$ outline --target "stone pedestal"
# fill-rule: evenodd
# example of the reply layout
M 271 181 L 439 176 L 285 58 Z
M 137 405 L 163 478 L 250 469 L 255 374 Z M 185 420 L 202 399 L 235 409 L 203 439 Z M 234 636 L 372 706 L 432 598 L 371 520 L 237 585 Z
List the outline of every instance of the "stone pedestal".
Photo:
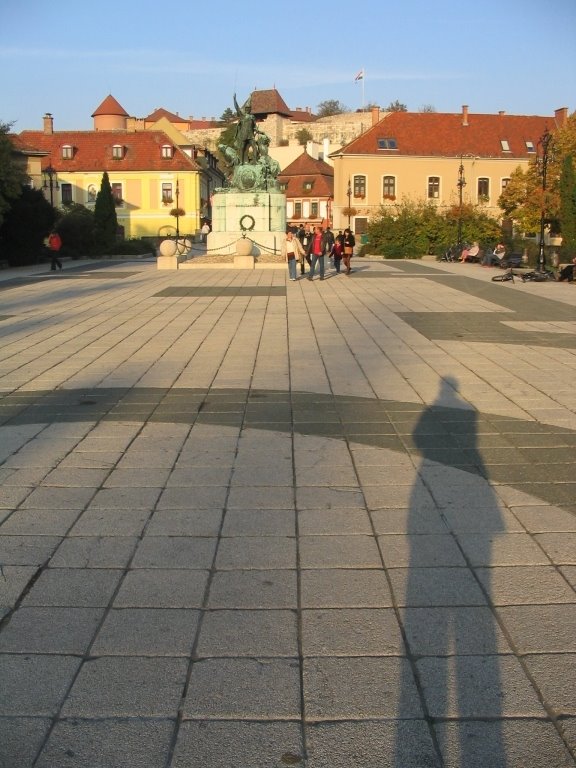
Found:
M 264 192 L 259 190 L 252 192 L 224 191 L 215 193 L 212 204 L 212 229 L 207 239 L 207 253 L 227 255 L 235 254 L 237 241 L 245 234 L 252 242 L 252 256 L 257 256 L 264 252 L 279 253 L 286 230 L 286 199 L 284 194 L 279 192 Z
M 164 269 L 169 270 L 174 269 L 178 269 L 179 263 L 186 260 L 192 248 L 191 240 L 185 239 L 174 240 L 170 239 L 166 239 L 160 243 L 159 249 L 159 253 L 157 257 L 157 269 Z

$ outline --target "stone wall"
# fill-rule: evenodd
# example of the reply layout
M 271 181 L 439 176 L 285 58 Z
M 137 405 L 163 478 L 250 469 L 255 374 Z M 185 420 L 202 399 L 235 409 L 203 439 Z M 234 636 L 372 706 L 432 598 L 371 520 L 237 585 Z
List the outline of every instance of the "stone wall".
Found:
M 271 139 L 271 148 L 279 146 L 281 142 L 288 141 L 290 145 L 298 143 L 296 135 L 303 128 L 309 131 L 314 141 L 321 144 L 325 138 L 329 139 L 331 150 L 335 147 L 339 148 L 348 143 L 372 126 L 372 116 L 370 112 L 359 113 L 353 112 L 326 117 L 310 123 L 293 121 L 283 118 L 278 115 L 271 115 L 259 124 L 260 129 L 266 133 Z M 212 153 L 216 151 L 219 138 L 223 128 L 215 128 L 190 131 L 185 134 L 192 144 L 202 147 L 207 147 Z

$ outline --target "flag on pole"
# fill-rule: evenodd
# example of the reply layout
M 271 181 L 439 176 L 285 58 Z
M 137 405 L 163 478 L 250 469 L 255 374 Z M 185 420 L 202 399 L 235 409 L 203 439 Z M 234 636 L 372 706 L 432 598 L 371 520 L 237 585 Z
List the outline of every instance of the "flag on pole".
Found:
M 364 77 L 364 71 L 362 68 L 358 73 L 355 78 L 355 81 L 358 81 L 363 79 Z

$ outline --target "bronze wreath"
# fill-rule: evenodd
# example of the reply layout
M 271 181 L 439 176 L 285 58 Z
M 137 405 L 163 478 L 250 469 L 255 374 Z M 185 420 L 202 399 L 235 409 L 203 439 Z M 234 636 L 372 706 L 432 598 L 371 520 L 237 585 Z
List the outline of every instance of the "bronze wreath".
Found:
M 240 227 L 242 231 L 253 231 L 255 224 L 255 219 L 251 215 L 245 214 L 240 219 Z M 248 220 L 249 222 L 248 226 L 245 225 L 243 221 Z

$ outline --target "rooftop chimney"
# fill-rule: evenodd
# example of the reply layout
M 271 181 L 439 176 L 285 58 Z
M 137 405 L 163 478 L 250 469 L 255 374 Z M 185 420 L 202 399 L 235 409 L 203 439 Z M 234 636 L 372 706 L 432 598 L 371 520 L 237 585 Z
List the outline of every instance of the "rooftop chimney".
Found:
M 506 114 L 507 113 L 503 110 L 500 110 L 498 113 L 499 116 L 502 116 Z
M 372 120 L 372 126 L 376 125 L 379 122 L 380 118 L 380 110 L 378 106 L 371 108 Z
M 468 105 L 463 105 L 462 108 L 462 124 L 463 126 L 467 126 L 469 125 L 468 120 Z
M 49 135 L 53 135 L 53 117 L 51 113 L 46 113 L 43 118 L 43 130 L 44 134 Z
M 555 121 L 558 126 L 563 126 L 567 122 L 568 116 L 568 107 L 564 107 L 555 110 Z

